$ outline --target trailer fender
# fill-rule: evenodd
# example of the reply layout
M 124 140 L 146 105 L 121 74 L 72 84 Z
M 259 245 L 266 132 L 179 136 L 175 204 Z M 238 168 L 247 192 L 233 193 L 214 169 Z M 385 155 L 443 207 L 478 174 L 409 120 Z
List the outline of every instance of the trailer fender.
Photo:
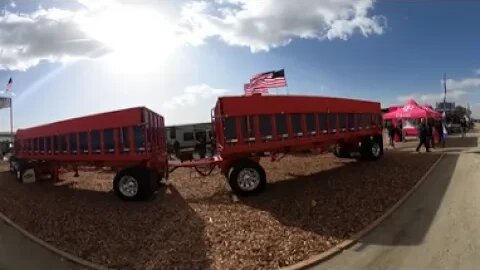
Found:
M 228 179 L 228 176 L 231 170 L 234 165 L 243 162 L 250 162 L 259 163 L 260 161 L 260 157 L 242 157 L 244 158 L 228 159 L 224 159 L 219 166 L 221 170 L 221 173 L 227 177 Z

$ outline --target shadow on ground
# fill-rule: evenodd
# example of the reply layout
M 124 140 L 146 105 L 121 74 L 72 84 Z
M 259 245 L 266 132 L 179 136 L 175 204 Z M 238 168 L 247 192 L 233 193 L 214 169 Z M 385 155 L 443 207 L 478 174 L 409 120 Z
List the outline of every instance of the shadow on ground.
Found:
M 437 154 L 421 155 L 403 152 L 387 153 L 384 158 L 375 162 L 351 162 L 343 166 L 306 176 L 298 176 L 293 179 L 269 183 L 267 191 L 260 196 L 244 198 L 242 202 L 252 207 L 266 211 L 275 216 L 277 220 L 288 226 L 310 231 L 329 239 L 344 240 L 362 229 L 380 216 L 403 196 L 421 177 L 439 156 Z
M 443 198 L 447 190 L 456 167 L 459 155 L 452 154 L 450 155 L 445 155 L 423 184 L 419 188 L 392 216 L 387 219 L 370 235 L 360 240 L 360 246 L 357 251 L 361 250 L 367 245 L 408 246 L 421 244 L 431 225 L 439 208 Z
M 63 250 L 90 261 L 117 269 L 179 269 L 208 268 L 210 264 L 207 254 L 207 248 L 203 239 L 205 223 L 186 202 L 174 187 L 162 188 L 156 198 L 149 202 L 122 202 L 110 192 L 100 192 L 73 188 L 71 183 L 56 183 L 45 181 L 32 184 L 19 184 L 9 172 L 1 172 L 0 177 L 0 210 L 20 225 L 40 238 Z

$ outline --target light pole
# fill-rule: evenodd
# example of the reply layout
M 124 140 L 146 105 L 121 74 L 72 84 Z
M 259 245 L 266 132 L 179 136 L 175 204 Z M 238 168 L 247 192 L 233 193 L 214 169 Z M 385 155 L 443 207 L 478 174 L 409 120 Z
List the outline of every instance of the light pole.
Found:
M 446 117 L 446 96 L 447 92 L 446 79 L 446 74 L 445 72 L 443 77 L 444 87 L 444 95 L 443 106 L 443 110 L 445 114 Z

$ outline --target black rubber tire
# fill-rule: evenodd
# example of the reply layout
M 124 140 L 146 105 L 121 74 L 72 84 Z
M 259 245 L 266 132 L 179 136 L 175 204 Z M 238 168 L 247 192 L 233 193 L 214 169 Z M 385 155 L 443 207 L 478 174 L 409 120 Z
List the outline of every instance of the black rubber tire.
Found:
M 32 165 L 27 163 L 19 163 L 18 168 L 19 169 L 15 171 L 15 176 L 17 181 L 21 183 L 24 183 L 23 179 L 24 177 L 25 172 L 30 169 L 34 169 L 36 168 Z M 35 175 L 36 174 L 38 173 L 34 171 Z
M 374 161 L 379 159 L 383 154 L 383 146 L 382 139 L 377 137 L 373 137 L 375 138 L 370 138 L 366 139 L 363 141 L 361 146 L 360 153 L 362 159 L 367 160 Z M 377 151 L 374 151 L 374 148 L 378 148 L 379 150 L 378 154 L 374 154 L 374 152 L 377 153 Z
M 18 182 L 22 182 L 21 176 L 22 172 L 21 171 L 22 169 L 19 165 L 19 168 L 14 171 L 15 177 L 15 178 Z
M 336 157 L 341 158 L 350 158 L 351 156 L 351 154 L 350 147 L 349 147 L 345 144 L 336 143 L 335 147 L 333 152 Z
M 9 171 L 13 174 L 15 175 L 16 173 L 17 168 L 15 167 L 18 167 L 18 161 L 16 159 L 12 158 L 9 161 Z
M 149 169 L 145 167 L 136 167 L 132 168 L 129 168 L 119 172 L 114 178 L 113 185 L 113 189 L 115 194 L 121 199 L 127 201 L 137 201 L 148 200 L 152 198 L 155 192 L 158 188 L 158 179 L 156 179 L 155 175 L 156 174 Z M 120 185 L 119 187 L 120 179 L 125 176 L 131 176 L 136 180 L 138 185 L 138 189 L 136 194 L 132 196 L 127 196 L 120 191 Z
M 25 167 L 29 165 L 27 163 L 20 160 L 16 160 L 17 163 L 16 166 L 13 171 L 15 178 L 18 182 L 22 182 L 22 177 L 21 179 L 22 173 L 22 169 L 23 171 Z
M 239 196 L 248 196 L 257 194 L 261 192 L 265 189 L 266 185 L 266 174 L 264 169 L 257 163 L 251 160 L 243 160 L 234 164 L 229 171 L 228 176 L 229 185 L 234 193 Z M 252 169 L 256 171 L 259 175 L 259 183 L 254 189 L 250 190 L 246 190 L 242 188 L 238 182 L 238 177 L 241 171 L 245 169 Z

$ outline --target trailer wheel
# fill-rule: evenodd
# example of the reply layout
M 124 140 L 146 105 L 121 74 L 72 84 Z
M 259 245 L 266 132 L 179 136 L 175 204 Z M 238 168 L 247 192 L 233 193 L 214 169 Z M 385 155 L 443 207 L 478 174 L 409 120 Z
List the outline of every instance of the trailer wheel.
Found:
M 156 189 L 156 183 L 153 183 L 157 180 L 153 176 L 151 172 L 148 168 L 140 167 L 133 168 L 129 168 L 119 172 L 115 177 L 113 183 L 113 189 L 116 195 L 123 200 L 130 201 L 134 201 L 143 200 L 151 198 Z
M 348 145 L 337 143 L 335 146 L 334 150 L 333 152 L 336 157 L 341 158 L 350 158 L 351 156 L 351 152 L 347 146 Z
M 17 169 L 18 170 L 19 163 L 20 162 L 14 159 L 11 159 L 9 162 L 9 169 L 11 173 L 16 174 Z
M 228 174 L 229 185 L 230 185 L 234 193 L 241 196 L 246 196 L 256 194 L 264 190 L 266 183 L 266 175 L 264 170 L 259 164 L 255 162 L 250 160 L 246 160 L 233 165 Z
M 379 138 L 371 138 L 367 139 L 362 142 L 361 151 L 361 156 L 363 159 L 370 160 L 376 160 L 380 158 L 383 154 L 383 147 L 382 143 L 377 139 Z
M 19 182 L 24 183 L 32 183 L 36 182 L 37 178 L 36 170 L 35 170 L 34 166 L 26 164 L 26 165 L 19 166 L 15 172 L 16 178 Z

